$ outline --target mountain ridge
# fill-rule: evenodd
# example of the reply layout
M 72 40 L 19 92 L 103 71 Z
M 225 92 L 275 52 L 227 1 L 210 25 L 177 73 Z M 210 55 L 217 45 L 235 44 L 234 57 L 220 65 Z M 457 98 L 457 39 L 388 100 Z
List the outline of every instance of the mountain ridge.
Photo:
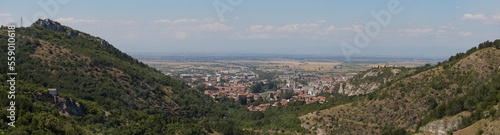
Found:
M 418 128 L 428 123 L 446 116 L 452 116 L 463 111 L 477 111 L 481 112 L 486 110 L 476 109 L 476 104 L 487 102 L 482 99 L 490 96 L 483 94 L 473 94 L 478 92 L 474 89 L 482 89 L 483 85 L 492 87 L 493 97 L 497 95 L 500 84 L 487 80 L 495 79 L 500 73 L 500 52 L 498 48 L 500 47 L 500 40 L 482 43 L 476 49 L 476 46 L 466 53 L 459 53 L 448 60 L 437 65 L 417 68 L 413 73 L 395 79 L 395 81 L 390 82 L 371 93 L 362 97 L 365 99 L 354 103 L 323 110 L 316 114 L 312 114 L 301 116 L 302 122 L 315 123 L 311 125 L 305 124 L 312 132 L 314 128 L 318 128 L 331 134 L 353 133 L 360 134 L 388 133 L 385 131 L 410 132 L 417 132 Z M 474 97 L 474 103 L 468 103 L 468 97 Z M 318 124 L 318 121 L 313 121 L 312 118 L 319 119 L 326 119 Z M 496 104 L 498 99 L 489 102 Z M 462 122 L 461 126 L 468 124 L 466 122 Z M 492 107 L 488 104 L 484 109 Z M 461 108 L 454 110 L 453 106 Z
M 19 85 L 16 104 L 19 110 L 16 128 L 9 127 L 4 122 L 0 123 L 0 128 L 8 134 L 92 134 L 96 133 L 113 134 L 131 134 L 206 133 L 207 129 L 198 122 L 201 118 L 213 115 L 214 111 L 210 110 L 215 104 L 211 98 L 191 88 L 180 81 L 169 77 L 122 52 L 104 40 L 76 30 L 49 19 L 40 19 L 33 23 L 30 27 L 16 28 L 16 71 L 18 71 Z M 6 29 L 1 29 L 0 42 L 7 42 Z M 47 88 L 57 88 L 57 97 L 48 94 Z M 0 121 L 10 121 L 6 118 L 7 112 L 2 111 Z M 7 97 L 1 96 L 0 101 L 5 103 L 9 102 Z M 6 84 L 0 84 L 1 88 L 7 89 Z M 7 72 L 5 68 L 1 68 L 0 72 Z M 1 59 L 0 62 L 7 63 L 6 59 Z M 3 73 L 0 78 L 8 78 Z M 7 48 L 3 43 L 0 47 Z M 184 129 L 177 128 L 183 125 Z M 198 106 L 202 103 L 206 106 Z M 7 52 L 3 49 L 2 54 Z

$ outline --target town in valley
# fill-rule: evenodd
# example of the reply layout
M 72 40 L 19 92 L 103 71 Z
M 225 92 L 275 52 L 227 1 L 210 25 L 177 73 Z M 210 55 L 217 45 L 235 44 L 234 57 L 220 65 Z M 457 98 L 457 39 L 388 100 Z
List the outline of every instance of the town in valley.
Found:
M 263 111 L 270 107 L 286 106 L 288 103 L 296 101 L 303 101 L 309 104 L 316 102 L 322 103 L 327 102 L 327 97 L 332 96 L 335 87 L 353 77 L 357 72 L 372 68 L 395 67 L 413 67 L 421 65 L 431 60 L 396 60 L 390 63 L 373 63 L 365 63 L 361 61 L 348 63 L 336 61 L 328 61 L 318 58 L 303 59 L 289 58 L 247 57 L 243 58 L 239 57 L 234 58 L 209 56 L 210 57 L 194 56 L 185 57 L 177 56 L 167 56 L 163 57 L 155 56 L 143 56 L 139 57 L 144 63 L 149 65 L 172 77 L 180 79 L 190 86 L 215 99 L 226 98 L 230 98 L 248 106 L 248 110 L 253 111 Z

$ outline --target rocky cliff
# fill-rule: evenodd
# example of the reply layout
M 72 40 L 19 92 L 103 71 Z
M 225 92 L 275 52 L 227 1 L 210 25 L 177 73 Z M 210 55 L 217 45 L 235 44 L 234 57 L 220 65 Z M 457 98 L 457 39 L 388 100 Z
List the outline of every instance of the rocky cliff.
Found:
M 40 101 L 45 102 L 55 107 L 55 108 L 61 115 L 70 116 L 85 116 L 87 110 L 85 106 L 79 102 L 76 101 L 71 98 L 64 97 L 56 95 L 51 95 L 39 93 L 32 95 L 33 98 Z
M 103 45 L 110 46 L 110 43 L 109 43 L 103 39 L 99 38 L 92 37 L 91 35 L 74 30 L 72 28 L 64 26 L 57 22 L 49 19 L 40 19 L 38 20 L 31 25 L 41 27 L 58 32 L 62 32 L 67 34 L 68 36 L 72 37 L 76 37 L 93 40 L 95 42 L 97 42 Z
M 345 83 L 340 85 L 341 86 L 339 89 L 339 93 L 344 94 L 351 96 L 366 94 L 370 93 L 382 86 L 388 82 L 390 82 L 396 78 L 407 74 L 411 72 L 408 70 L 397 68 L 399 69 L 391 68 L 375 68 L 364 72 L 362 72 L 357 75 Z
M 446 135 L 448 131 L 450 131 L 458 129 L 460 124 L 461 124 L 463 117 L 468 116 L 472 113 L 468 112 L 463 112 L 461 113 L 451 117 L 446 117 L 442 119 L 434 121 L 429 123 L 425 126 L 419 128 L 421 129 L 418 129 L 423 132 L 420 134 L 429 135 Z

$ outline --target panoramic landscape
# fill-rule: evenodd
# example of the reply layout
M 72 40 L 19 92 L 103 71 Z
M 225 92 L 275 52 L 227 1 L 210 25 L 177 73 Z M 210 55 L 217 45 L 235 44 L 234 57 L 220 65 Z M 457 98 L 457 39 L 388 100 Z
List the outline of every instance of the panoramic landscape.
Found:
M 500 2 L 488 0 L 474 1 L 413 1 L 393 0 L 364 2 L 348 1 L 251 1 L 239 0 L 138 2 L 134 1 L 113 2 L 58 0 L 42 0 L 33 2 L 19 1 L 1 1 L 0 18 L 1 77 L 0 112 L 0 135 L 59 134 L 73 135 L 116 134 L 120 135 L 193 134 L 237 135 L 256 134 L 316 134 L 320 135 L 335 134 L 404 135 L 408 134 L 429 135 L 453 134 L 457 135 L 500 134 L 500 11 L 497 7 Z

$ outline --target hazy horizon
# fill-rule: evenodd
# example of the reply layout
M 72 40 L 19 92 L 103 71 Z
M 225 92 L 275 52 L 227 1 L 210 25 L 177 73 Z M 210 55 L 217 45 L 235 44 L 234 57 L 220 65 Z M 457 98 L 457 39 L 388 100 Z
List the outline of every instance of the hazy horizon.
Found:
M 269 1 L 257 0 L 251 1 L 247 0 L 227 1 L 222 0 L 196 1 L 158 1 L 152 2 L 124 1 L 120 2 L 102 1 L 78 1 L 68 0 L 62 1 L 30 2 L 22 1 L 1 1 L 0 5 L 4 5 L 0 11 L 0 25 L 12 23 L 20 24 L 20 17 L 24 19 L 23 26 L 28 26 L 38 18 L 49 18 L 62 24 L 107 40 L 117 48 L 128 53 L 161 53 L 166 54 L 195 53 L 212 54 L 225 53 L 303 55 L 342 56 L 356 57 L 373 56 L 402 57 L 423 57 L 444 59 L 459 52 L 463 52 L 472 47 L 487 40 L 494 40 L 500 38 L 500 10 L 496 8 L 500 1 L 487 0 L 477 1 L 420 1 L 402 0 L 368 1 L 359 2 L 351 1 L 289 1 L 281 0 Z M 359 33 L 366 35 L 368 42 L 361 40 L 357 41 L 367 44 L 356 45 L 355 38 L 362 39 Z M 349 54 L 342 50 L 345 46 L 341 47 L 341 43 L 346 43 L 348 48 L 347 52 L 354 47 L 355 53 Z

